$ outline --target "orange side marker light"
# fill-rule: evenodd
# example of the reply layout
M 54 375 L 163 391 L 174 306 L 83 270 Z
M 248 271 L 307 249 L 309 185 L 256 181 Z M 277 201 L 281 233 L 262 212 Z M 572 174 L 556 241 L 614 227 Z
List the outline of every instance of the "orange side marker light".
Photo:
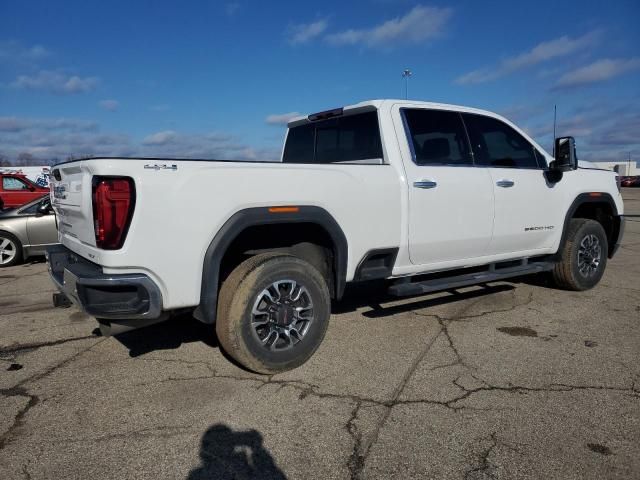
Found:
M 284 206 L 280 207 L 271 207 L 268 209 L 269 213 L 295 213 L 299 212 L 299 207 L 291 206 Z

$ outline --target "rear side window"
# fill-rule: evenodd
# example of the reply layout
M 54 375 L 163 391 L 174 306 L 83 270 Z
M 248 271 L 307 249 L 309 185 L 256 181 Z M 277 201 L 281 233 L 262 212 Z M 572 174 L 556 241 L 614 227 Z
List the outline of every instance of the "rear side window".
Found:
M 420 109 L 402 109 L 408 130 L 409 141 L 412 147 L 413 159 L 417 165 L 472 165 L 472 160 L 469 151 L 468 142 L 460 114 L 456 112 Z
M 349 162 L 378 159 L 383 158 L 377 112 L 373 111 L 364 113 L 329 119 L 291 128 L 288 134 L 283 157 L 283 163 L 330 163 Z
M 28 185 L 24 182 L 14 177 L 2 177 L 3 190 L 10 190 L 14 191 L 19 190 L 28 190 Z
M 508 125 L 496 119 L 480 115 L 464 114 L 464 121 L 468 131 L 474 155 L 476 165 L 507 168 L 539 168 L 534 147 L 521 135 Z

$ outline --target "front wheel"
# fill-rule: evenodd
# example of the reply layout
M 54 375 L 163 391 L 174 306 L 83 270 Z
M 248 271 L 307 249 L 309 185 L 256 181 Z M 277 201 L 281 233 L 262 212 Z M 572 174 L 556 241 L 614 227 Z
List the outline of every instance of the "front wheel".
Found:
M 560 252 L 560 259 L 552 271 L 553 279 L 557 286 L 570 290 L 580 291 L 589 289 L 597 285 L 604 273 L 606 267 L 608 250 L 607 236 L 601 224 L 593 220 L 587 219 L 575 218 L 570 220 L 568 227 L 566 240 Z
M 327 330 L 330 314 L 330 297 L 326 281 L 313 265 L 297 257 L 274 253 L 255 255 L 239 265 L 224 282 L 220 292 L 216 325 L 216 331 L 221 345 L 225 351 L 243 366 L 255 372 L 269 374 L 290 370 L 303 364 L 312 356 L 322 341 Z

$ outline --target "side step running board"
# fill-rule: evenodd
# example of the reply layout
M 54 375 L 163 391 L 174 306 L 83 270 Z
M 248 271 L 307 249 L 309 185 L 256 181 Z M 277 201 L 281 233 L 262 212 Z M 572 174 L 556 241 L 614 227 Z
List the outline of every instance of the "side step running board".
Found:
M 392 285 L 389 289 L 389 294 L 397 297 L 411 296 L 450 289 L 496 281 L 528 274 L 538 273 L 551 270 L 554 266 L 553 262 L 538 261 L 529 263 L 526 258 L 518 265 L 512 266 L 499 267 L 500 264 L 491 264 L 486 271 L 455 275 L 455 276 L 437 278 L 413 282 L 402 282 Z

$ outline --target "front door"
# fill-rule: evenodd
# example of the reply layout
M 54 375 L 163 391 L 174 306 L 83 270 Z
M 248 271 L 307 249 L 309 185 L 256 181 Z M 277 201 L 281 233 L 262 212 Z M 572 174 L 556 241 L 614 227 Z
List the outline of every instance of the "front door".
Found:
M 509 125 L 495 118 L 472 114 L 464 114 L 463 118 L 470 138 L 476 164 L 486 166 L 491 176 L 495 199 L 495 215 L 493 237 L 487 253 L 494 255 L 513 253 L 532 252 L 549 248 L 557 237 L 557 231 L 562 228 L 563 212 L 558 206 L 562 204 L 562 182 L 553 184 L 547 181 L 544 174 L 546 163 L 545 157 L 522 135 Z
M 405 130 L 407 141 L 400 139 L 408 185 L 409 217 L 409 253 L 412 264 L 421 265 L 457 261 L 463 266 L 465 261 L 485 255 L 492 236 L 494 210 L 493 189 L 488 169 L 474 167 L 461 115 L 457 112 L 419 108 L 403 108 L 396 112 L 396 120 L 403 124 L 397 131 Z
M 18 177 L 10 176 L 2 176 L 2 182 L 3 200 L 5 208 L 11 208 L 21 206 L 35 198 L 33 193 L 28 183 Z

